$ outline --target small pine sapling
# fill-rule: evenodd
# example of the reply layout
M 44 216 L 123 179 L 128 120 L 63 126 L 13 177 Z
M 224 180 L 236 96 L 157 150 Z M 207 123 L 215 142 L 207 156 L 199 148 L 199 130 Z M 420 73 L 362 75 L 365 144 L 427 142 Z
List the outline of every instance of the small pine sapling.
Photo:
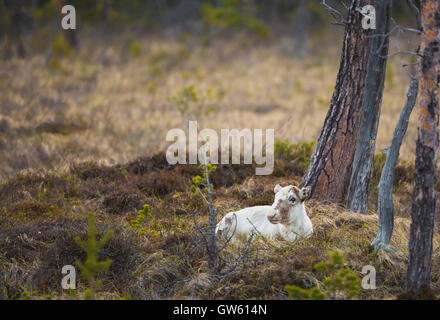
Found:
M 313 267 L 317 271 L 329 276 L 323 281 L 324 287 L 324 291 L 317 287 L 309 289 L 304 289 L 296 286 L 288 285 L 285 288 L 291 298 L 301 300 L 311 300 L 336 299 L 340 298 L 345 299 L 352 299 L 357 295 L 360 289 L 359 280 L 358 276 L 354 273 L 352 273 L 350 269 L 344 266 L 344 259 L 343 254 L 336 250 L 330 255 L 330 258 L 328 262 L 320 262 Z
M 89 300 L 93 300 L 95 297 L 95 293 L 101 284 L 101 281 L 97 281 L 96 278 L 100 272 L 108 270 L 112 261 L 109 258 L 104 261 L 99 261 L 99 251 L 113 235 L 113 231 L 111 230 L 106 233 L 101 240 L 96 240 L 96 217 L 94 213 L 89 213 L 88 218 L 88 238 L 86 242 L 77 237 L 76 236 L 75 241 L 87 254 L 87 260 L 83 263 L 78 260 L 77 263 L 84 277 L 89 282 L 89 288 L 85 294 L 84 299 Z
M 145 204 L 141 210 L 138 210 L 138 214 L 137 218 L 130 221 L 130 226 L 137 230 L 139 235 L 141 236 L 145 236 L 147 231 L 147 228 L 143 227 L 143 223 L 144 223 L 147 217 L 147 216 L 151 218 L 153 222 L 154 225 L 155 223 L 155 218 L 151 213 L 150 206 L 146 204 Z
M 198 192 L 206 201 L 206 198 L 204 194 L 200 188 L 204 186 L 203 190 L 205 193 L 208 192 L 207 179 L 209 179 L 209 174 L 214 173 L 216 170 L 216 166 L 209 163 L 208 163 L 205 169 L 205 165 L 201 165 L 200 167 L 202 171 L 202 176 L 196 175 L 198 176 L 193 177 L 192 180 L 191 190 L 195 193 Z M 213 184 L 209 184 L 211 185 L 209 186 L 212 191 L 213 188 Z
M 321 292 L 321 291 L 318 287 L 314 287 L 311 289 L 304 289 L 297 286 L 287 285 L 285 288 L 288 294 L 292 299 L 301 300 L 323 300 L 327 297 L 325 293 Z

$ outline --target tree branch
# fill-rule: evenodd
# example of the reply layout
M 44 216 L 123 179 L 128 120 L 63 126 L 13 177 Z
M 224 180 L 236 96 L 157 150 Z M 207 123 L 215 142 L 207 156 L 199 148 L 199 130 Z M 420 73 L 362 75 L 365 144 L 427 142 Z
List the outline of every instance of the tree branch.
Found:
M 343 14 L 338 10 L 327 4 L 325 0 L 322 0 L 320 4 L 324 7 L 324 10 L 328 12 L 335 20 L 336 21 L 332 24 L 345 26 L 347 23 Z M 343 5 L 345 6 L 344 2 Z

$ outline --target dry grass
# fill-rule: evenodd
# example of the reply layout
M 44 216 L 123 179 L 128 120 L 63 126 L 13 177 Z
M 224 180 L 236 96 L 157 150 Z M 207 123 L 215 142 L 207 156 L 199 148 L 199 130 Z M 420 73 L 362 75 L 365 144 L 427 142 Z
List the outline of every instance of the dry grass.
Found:
M 165 149 L 168 144 L 165 139 L 168 130 L 175 127 L 186 129 L 188 119 L 199 120 L 199 128 L 209 127 L 218 130 L 222 128 L 273 128 L 277 139 L 289 138 L 292 142 L 311 141 L 317 139 L 326 114 L 337 74 L 340 48 L 333 43 L 341 43 L 339 36 L 327 34 L 316 44 L 311 46 L 311 54 L 303 59 L 294 56 L 291 38 L 281 35 L 265 41 L 252 41 L 243 36 L 214 40 L 209 46 L 203 45 L 204 38 L 199 36 L 165 31 L 163 35 L 141 36 L 135 41 L 142 50 L 134 57 L 125 44 L 131 35 L 118 35 L 109 42 L 81 35 L 81 48 L 75 57 L 60 59 L 57 68 L 47 66 L 44 53 L 33 55 L 25 60 L 0 61 L 0 157 L 2 164 L 0 171 L 2 177 L 10 176 L 23 169 L 42 168 L 61 170 L 76 162 L 92 159 L 121 163 Z M 398 115 L 404 103 L 406 90 L 409 83 L 408 76 L 396 57 L 391 61 L 384 98 L 377 146 L 379 150 L 389 145 Z M 209 103 L 217 110 L 208 116 L 182 115 L 170 98 L 188 85 L 193 85 L 202 96 L 209 88 L 215 94 Z M 416 127 L 412 118 L 400 155 L 405 159 L 413 159 Z

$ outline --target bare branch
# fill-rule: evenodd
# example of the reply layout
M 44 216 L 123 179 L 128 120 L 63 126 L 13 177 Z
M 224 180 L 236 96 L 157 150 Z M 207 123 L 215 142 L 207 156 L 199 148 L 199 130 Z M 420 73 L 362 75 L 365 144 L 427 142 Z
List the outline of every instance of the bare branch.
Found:
M 204 233 L 203 231 L 199 226 L 197 222 L 196 216 L 195 213 L 197 209 L 196 208 L 193 212 L 193 218 L 196 229 L 201 235 L 203 240 L 206 246 L 208 243 L 208 241 L 205 235 L 205 231 Z
M 198 186 L 196 186 L 197 189 L 199 193 L 207 204 L 209 205 L 209 202 L 208 201 Z
M 417 27 L 420 31 L 422 27 L 421 24 L 421 20 L 420 11 L 413 1 L 414 0 L 407 0 L 408 3 L 411 9 L 413 10 L 416 17 L 416 18 Z
M 223 276 L 226 276 L 233 272 L 237 267 L 241 265 L 245 257 L 248 255 L 252 241 L 256 234 L 252 233 L 249 238 L 244 249 L 242 251 L 239 257 L 232 262 L 232 266 L 226 271 L 223 274 Z
M 415 63 L 409 63 L 401 65 L 404 67 L 412 66 L 415 66 L 419 64 L 418 62 L 413 62 Z
M 344 1 L 340 0 L 340 2 L 344 7 L 346 10 L 349 10 L 349 6 L 347 4 L 346 5 Z
M 234 212 L 235 224 L 234 230 L 233 232 L 226 241 L 220 249 L 218 249 L 218 251 L 219 253 L 224 250 L 229 243 L 232 239 L 235 234 L 238 222 L 237 224 L 237 217 L 235 213 Z
M 422 55 L 416 52 L 411 51 L 407 51 L 403 50 L 404 51 L 398 51 L 391 54 L 387 56 L 386 57 L 386 58 L 390 58 L 400 54 L 406 54 L 415 56 L 420 57 L 422 57 Z M 381 56 L 384 58 L 385 58 L 385 56 Z
M 345 26 L 347 23 L 343 14 L 338 10 L 327 4 L 325 0 L 322 0 L 320 4 L 324 7 L 325 11 L 327 11 L 335 20 L 336 21 L 332 24 Z M 344 6 L 346 5 L 344 4 L 343 4 Z

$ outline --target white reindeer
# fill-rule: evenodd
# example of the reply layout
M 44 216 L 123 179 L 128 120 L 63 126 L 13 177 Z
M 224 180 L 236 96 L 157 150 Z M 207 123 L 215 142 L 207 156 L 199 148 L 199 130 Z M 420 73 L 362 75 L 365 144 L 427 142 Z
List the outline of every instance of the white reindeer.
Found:
M 313 232 L 313 225 L 305 210 L 304 201 L 310 196 L 310 187 L 300 189 L 291 185 L 284 187 L 277 185 L 274 187 L 275 199 L 272 206 L 258 206 L 246 208 L 235 212 L 230 212 L 224 216 L 222 220 L 217 225 L 216 230 L 216 234 L 220 237 L 236 242 L 236 238 L 240 236 L 248 237 L 253 232 L 264 236 L 268 238 L 283 239 L 287 241 L 293 241 L 298 237 L 309 237 Z

